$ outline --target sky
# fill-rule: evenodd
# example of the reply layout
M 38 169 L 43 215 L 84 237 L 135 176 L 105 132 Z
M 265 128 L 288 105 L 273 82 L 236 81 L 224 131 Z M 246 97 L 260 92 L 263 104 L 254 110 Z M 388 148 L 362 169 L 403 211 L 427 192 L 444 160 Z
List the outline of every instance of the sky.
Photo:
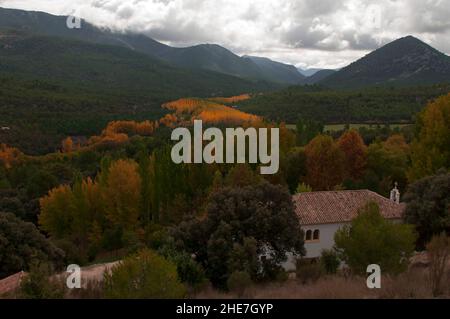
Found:
M 96 25 L 120 31 L 129 31 L 140 32 L 169 45 L 180 47 L 204 43 L 214 43 L 224 46 L 239 55 L 251 55 L 267 57 L 277 61 L 293 64 L 302 68 L 338 68 L 343 67 L 388 42 L 407 35 L 414 35 L 444 53 L 450 54 L 450 0 L 192 0 L 0 0 L 1 7 L 41 11 L 59 15 L 77 15 Z

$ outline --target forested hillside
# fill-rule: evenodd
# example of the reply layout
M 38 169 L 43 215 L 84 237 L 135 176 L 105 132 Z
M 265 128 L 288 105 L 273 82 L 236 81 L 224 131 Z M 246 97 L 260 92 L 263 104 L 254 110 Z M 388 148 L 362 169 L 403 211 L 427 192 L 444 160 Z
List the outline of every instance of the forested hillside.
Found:
M 358 88 L 372 86 L 406 86 L 425 85 L 450 82 L 450 57 L 416 38 L 411 36 L 407 36 L 396 40 L 370 53 L 320 82 L 323 85 L 335 88 Z
M 262 65 L 244 57 L 240 57 L 224 47 L 214 44 L 202 44 L 181 48 L 169 46 L 152 39 L 143 34 L 128 32 L 119 32 L 97 27 L 84 20 L 82 22 L 83 27 L 79 29 L 70 29 L 66 27 L 66 17 L 51 15 L 47 13 L 0 8 L 0 28 L 18 30 L 37 35 L 62 37 L 74 40 L 85 41 L 94 44 L 111 45 L 142 53 L 152 58 L 157 58 L 165 61 L 171 65 L 194 70 L 207 70 L 242 78 L 288 84 L 297 84 L 303 77 L 294 67 L 268 60 Z M 265 66 L 269 63 L 270 67 Z
M 160 107 L 164 102 L 187 96 L 210 97 L 262 91 L 275 88 L 276 85 L 263 82 L 254 82 L 209 71 L 179 69 L 159 60 L 120 47 L 101 45 L 55 37 L 33 36 L 23 32 L 7 31 L 0 40 L 0 126 L 11 129 L 0 133 L 0 142 L 15 146 L 30 154 L 46 153 L 55 151 L 62 136 L 71 135 L 90 135 L 98 133 L 107 122 L 116 119 L 157 119 L 165 112 Z
M 287 123 L 295 123 L 301 118 L 306 118 L 318 120 L 328 123 L 388 123 L 411 122 L 415 114 L 421 110 L 428 101 L 440 95 L 445 94 L 450 91 L 450 85 L 435 85 L 426 87 L 396 88 L 376 88 L 356 90 L 331 90 L 320 86 L 292 87 L 279 91 L 255 96 L 251 99 L 239 103 L 240 109 L 246 112 L 262 116 L 275 121 L 283 121 Z

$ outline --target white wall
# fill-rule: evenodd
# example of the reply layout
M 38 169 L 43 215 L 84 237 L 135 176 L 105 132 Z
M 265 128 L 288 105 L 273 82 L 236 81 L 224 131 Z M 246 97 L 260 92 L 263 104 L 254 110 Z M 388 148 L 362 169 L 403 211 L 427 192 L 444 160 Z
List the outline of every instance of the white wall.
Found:
M 335 223 L 337 224 L 314 225 L 310 225 L 302 227 L 305 233 L 309 230 L 313 231 L 317 229 L 320 231 L 319 241 L 310 241 L 312 242 L 305 241 L 306 254 L 305 258 L 315 258 L 320 257 L 322 249 L 331 249 L 334 245 L 334 235 L 338 229 L 345 225 L 345 223 Z
M 313 233 L 317 228 L 320 232 L 319 241 L 310 241 L 312 242 L 305 241 L 305 245 L 306 254 L 304 258 L 315 258 L 320 257 L 322 249 L 331 249 L 334 245 L 334 236 L 337 230 L 347 223 L 337 223 L 335 224 L 312 225 L 302 226 L 304 233 L 310 229 Z M 282 265 L 286 271 L 295 271 L 296 267 L 296 260 L 292 255 L 288 255 L 288 261 Z
M 320 257 L 322 249 L 331 249 L 334 245 L 334 236 L 337 230 L 345 225 L 351 223 L 336 223 L 334 224 L 310 225 L 303 225 L 301 226 L 305 234 L 310 229 L 313 233 L 317 228 L 320 232 L 319 241 L 313 241 L 309 242 L 305 241 L 305 245 L 306 254 L 303 258 L 315 258 Z M 287 271 L 296 271 L 296 259 L 290 254 L 288 254 L 288 260 L 281 266 Z M 400 219 L 390 219 L 391 222 L 396 223 L 400 223 L 403 221 Z

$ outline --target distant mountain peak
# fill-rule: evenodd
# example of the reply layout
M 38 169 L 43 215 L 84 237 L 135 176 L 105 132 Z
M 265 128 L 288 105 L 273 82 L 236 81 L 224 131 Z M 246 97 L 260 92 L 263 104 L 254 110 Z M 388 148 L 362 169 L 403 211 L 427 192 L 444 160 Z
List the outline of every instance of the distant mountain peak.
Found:
M 374 51 L 362 58 L 354 62 L 340 71 L 324 79 L 321 83 L 331 87 L 357 87 L 379 85 L 409 85 L 430 84 L 446 82 L 450 82 L 450 58 L 414 36 L 407 36 L 391 42 Z
M 241 58 L 251 61 L 256 64 L 259 68 L 261 73 L 266 77 L 271 80 L 277 82 L 281 82 L 295 84 L 301 84 L 306 77 L 298 71 L 295 66 L 271 60 L 270 58 L 246 55 Z

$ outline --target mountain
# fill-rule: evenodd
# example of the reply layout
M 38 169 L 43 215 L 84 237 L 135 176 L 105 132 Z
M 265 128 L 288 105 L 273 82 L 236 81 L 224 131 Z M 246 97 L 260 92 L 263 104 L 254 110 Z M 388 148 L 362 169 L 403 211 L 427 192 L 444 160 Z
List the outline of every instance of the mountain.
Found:
M 66 25 L 67 16 L 57 16 L 42 12 L 0 8 L 0 28 L 5 29 L 11 29 L 42 35 L 64 37 L 101 44 L 121 46 L 143 52 L 160 51 L 167 46 L 144 36 L 132 35 L 118 33 L 114 33 L 108 30 L 104 30 L 94 26 L 83 20 L 82 21 L 82 27 L 79 29 L 68 29 Z
M 329 69 L 324 69 L 318 71 L 312 75 L 306 78 L 305 79 L 302 83 L 305 84 L 309 85 L 316 84 L 328 77 L 336 73 L 338 71 Z
M 160 58 L 178 66 L 191 69 L 203 69 L 244 78 L 264 80 L 270 80 L 264 77 L 256 64 L 251 61 L 241 58 L 230 51 L 218 45 L 212 44 L 202 44 L 184 48 L 173 48 L 156 55 Z
M 0 125 L 12 128 L 7 134 L 0 134 L 0 143 L 16 146 L 28 154 L 43 154 L 57 150 L 64 136 L 89 136 L 100 133 L 108 122 L 119 119 L 138 120 L 152 120 L 161 118 L 166 112 L 161 107 L 161 103 L 188 96 L 207 97 L 236 95 L 241 93 L 260 92 L 276 89 L 281 86 L 259 81 L 253 81 L 205 70 L 190 70 L 176 67 L 159 59 L 120 46 L 106 45 L 60 37 L 54 37 L 30 34 L 23 31 L 10 31 L 0 30 Z
M 142 34 L 114 32 L 99 28 L 83 20 L 81 29 L 70 29 L 66 27 L 67 16 L 56 16 L 41 12 L 17 10 L 0 8 L 0 29 L 14 29 L 41 35 L 65 37 L 99 44 L 119 46 L 149 55 L 166 61 L 176 66 L 196 70 L 208 70 L 243 78 L 276 82 L 288 84 L 294 84 L 299 83 L 292 74 L 292 67 L 281 64 L 275 67 L 276 62 L 270 67 L 256 63 L 251 59 L 241 57 L 218 45 L 212 44 L 204 44 L 183 48 L 177 48 L 166 45 L 152 39 Z
M 294 66 L 274 61 L 267 58 L 262 57 L 250 56 L 243 56 L 244 59 L 250 60 L 256 64 L 259 68 L 263 76 L 270 81 L 283 83 L 298 84 L 302 82 L 306 78 Z
M 411 36 L 408 36 L 394 41 L 371 53 L 321 81 L 320 84 L 334 88 L 355 88 L 368 86 L 385 85 L 424 85 L 437 83 L 450 82 L 450 57 L 442 53 L 416 38 Z
M 168 98 L 187 96 L 211 96 L 235 94 L 245 92 L 265 90 L 274 86 L 263 83 L 239 78 L 205 70 L 189 70 L 178 68 L 156 58 L 118 46 L 98 44 L 65 38 L 33 35 L 22 31 L 0 31 L 0 75 L 5 76 L 10 76 L 27 79 L 50 80 L 63 86 L 67 85 L 94 91 L 100 91 L 114 95 L 120 95 L 134 100 L 139 99 L 153 99 L 164 100 Z
M 323 69 L 314 68 L 308 69 L 297 68 L 297 69 L 300 73 L 306 77 L 309 77 L 313 75 L 319 71 Z

